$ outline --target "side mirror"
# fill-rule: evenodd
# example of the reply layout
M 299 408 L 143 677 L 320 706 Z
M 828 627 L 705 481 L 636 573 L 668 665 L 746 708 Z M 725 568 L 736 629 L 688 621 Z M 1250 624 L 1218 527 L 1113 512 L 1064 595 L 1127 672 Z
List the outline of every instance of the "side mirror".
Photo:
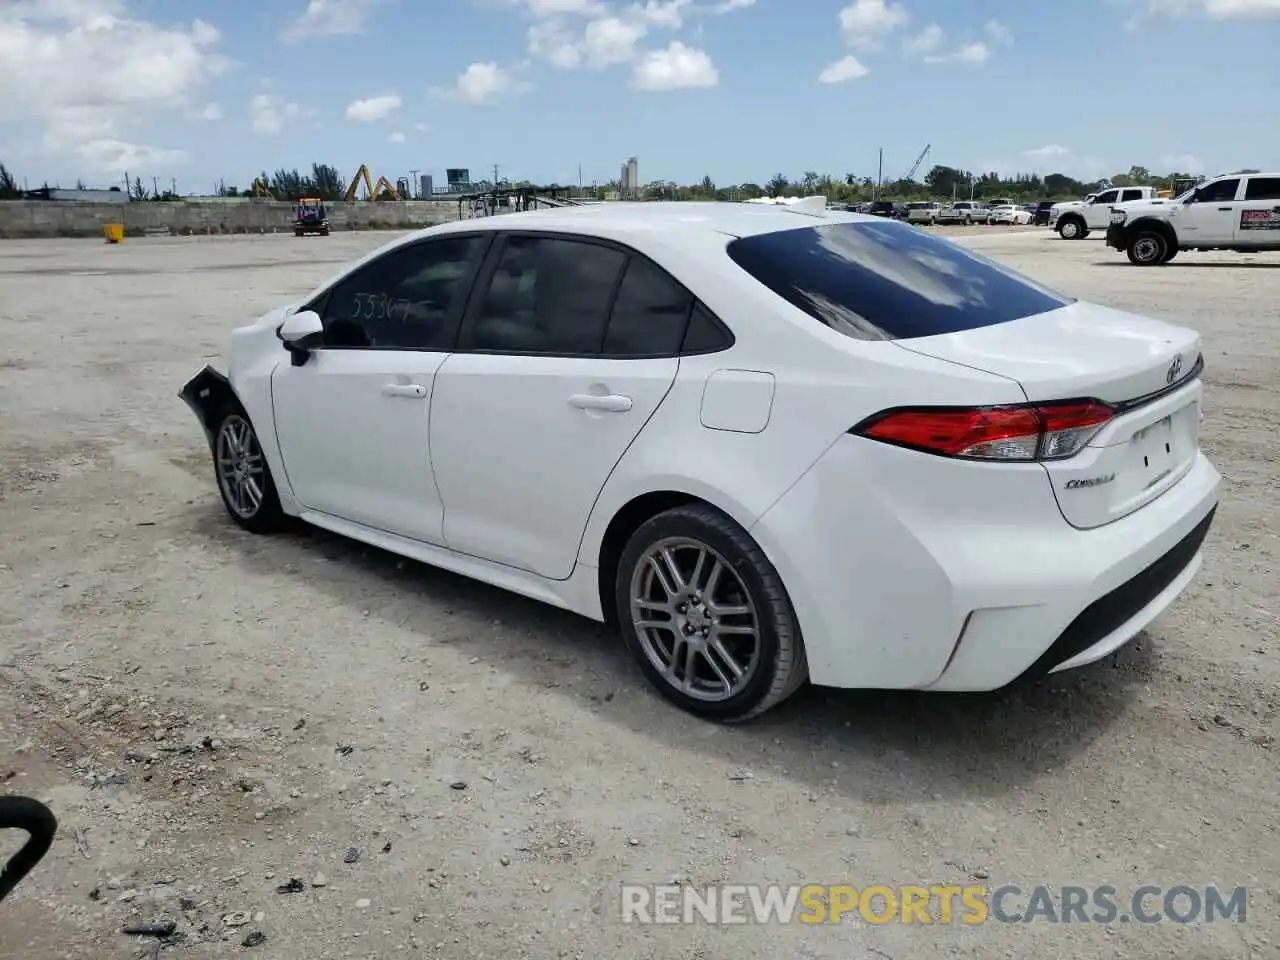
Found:
M 323 337 L 323 326 L 320 316 L 313 311 L 305 310 L 296 312 L 287 317 L 277 330 L 277 335 L 286 350 L 291 353 L 293 365 L 300 366 L 306 363 L 311 350 L 321 345 Z

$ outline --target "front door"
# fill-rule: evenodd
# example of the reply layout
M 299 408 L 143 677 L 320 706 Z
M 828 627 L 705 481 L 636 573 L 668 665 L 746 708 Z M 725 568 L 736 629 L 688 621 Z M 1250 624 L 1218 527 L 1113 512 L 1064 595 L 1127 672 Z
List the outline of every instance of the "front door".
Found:
M 1090 230 L 1101 230 L 1106 228 L 1109 224 L 1110 211 L 1112 206 L 1119 201 L 1120 190 L 1112 189 L 1102 192 L 1092 201 L 1083 208 L 1082 213 Z
M 1235 221 L 1235 243 L 1241 247 L 1255 247 L 1271 249 L 1280 248 L 1280 177 L 1252 176 L 1247 180 L 1242 202 L 1238 203 L 1238 211 Z
M 451 549 L 558 580 L 572 574 L 584 528 L 601 489 L 625 452 L 669 392 L 680 362 L 676 357 L 693 298 L 651 262 L 619 247 L 563 236 L 514 233 L 498 244 L 480 281 L 455 351 L 439 370 L 432 408 L 431 440 L 437 481 L 444 506 L 444 536 Z
M 1200 189 L 1173 212 L 1177 218 L 1176 231 L 1187 246 L 1229 245 L 1233 243 L 1239 214 L 1239 206 L 1235 201 L 1240 182 L 1238 177 L 1213 182 Z
M 301 367 L 282 362 L 274 371 L 272 386 L 275 419 L 287 480 L 302 507 L 390 533 L 435 544 L 443 543 L 442 510 L 432 470 L 429 425 L 435 377 L 453 344 L 466 295 L 487 243 L 487 237 L 472 235 L 434 239 L 398 247 L 352 272 L 312 305 L 324 322 L 324 342 Z

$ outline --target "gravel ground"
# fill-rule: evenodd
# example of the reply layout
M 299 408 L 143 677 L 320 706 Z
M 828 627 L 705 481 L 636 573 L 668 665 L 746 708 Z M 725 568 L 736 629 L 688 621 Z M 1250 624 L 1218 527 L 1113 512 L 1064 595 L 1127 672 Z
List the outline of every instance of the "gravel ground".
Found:
M 1197 326 L 1206 339 L 1206 450 L 1227 480 L 1202 572 L 1186 596 L 1117 657 L 1016 695 L 951 697 L 807 690 L 757 723 L 732 730 L 703 724 L 659 702 L 603 628 L 522 599 L 317 532 L 262 539 L 240 533 L 223 514 L 199 427 L 175 393 L 240 323 L 304 291 L 388 234 L 157 240 L 4 242 L 0 251 L 0 772 L 8 791 L 46 799 L 62 821 L 53 852 L 0 909 L 0 955 L 31 959 L 147 957 L 149 942 L 120 932 L 126 922 L 174 920 L 178 933 L 159 946 L 175 960 L 248 954 L 265 958 L 817 958 L 1030 957 L 1239 958 L 1280 956 L 1277 813 L 1277 474 L 1280 258 L 1188 253 L 1163 269 L 1137 269 L 1094 239 L 1067 244 L 1038 229 L 948 231 L 1067 293 Z M 1250 887 L 1247 923 L 901 925 L 635 926 L 619 921 L 619 883 L 751 883 L 1114 885 L 1123 901 L 1140 884 Z M 278 893 L 295 876 L 303 890 Z

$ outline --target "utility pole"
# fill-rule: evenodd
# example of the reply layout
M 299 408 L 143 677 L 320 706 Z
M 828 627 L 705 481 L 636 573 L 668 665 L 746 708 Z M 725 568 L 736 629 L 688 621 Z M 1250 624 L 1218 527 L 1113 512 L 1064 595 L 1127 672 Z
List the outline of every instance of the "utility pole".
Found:
M 883 177 L 883 148 L 879 148 L 879 160 L 877 181 L 877 185 L 873 195 L 873 201 L 878 199 L 879 194 L 882 187 Z
M 410 197 L 413 198 L 417 194 L 418 188 L 418 170 L 414 169 L 409 171 L 411 176 L 410 187 Z M 422 199 L 419 195 L 417 199 Z
M 493 183 L 495 188 L 497 188 L 499 181 L 499 167 L 496 163 L 493 166 Z

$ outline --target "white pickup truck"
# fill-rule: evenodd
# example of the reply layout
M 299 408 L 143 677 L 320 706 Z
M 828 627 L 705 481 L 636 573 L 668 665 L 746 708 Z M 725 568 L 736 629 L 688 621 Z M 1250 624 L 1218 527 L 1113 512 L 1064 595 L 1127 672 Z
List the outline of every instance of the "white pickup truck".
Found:
M 937 216 L 937 223 L 963 224 L 968 225 L 975 223 L 987 223 L 989 212 L 985 204 L 977 201 L 955 201 L 940 210 Z
M 1140 201 L 1154 201 L 1158 199 L 1157 188 L 1148 186 L 1138 187 L 1110 188 L 1087 196 L 1081 201 L 1072 201 L 1056 204 L 1050 211 L 1049 227 L 1058 232 L 1061 237 L 1068 240 L 1084 239 L 1091 231 L 1108 229 L 1111 208 L 1117 205 Z
M 1280 173 L 1227 174 L 1204 182 L 1176 199 L 1131 204 L 1115 209 L 1110 215 L 1106 238 L 1108 246 L 1125 251 L 1131 263 L 1141 266 L 1161 265 L 1172 260 L 1180 250 L 1206 250 L 1223 249 L 1239 252 L 1280 252 Z

